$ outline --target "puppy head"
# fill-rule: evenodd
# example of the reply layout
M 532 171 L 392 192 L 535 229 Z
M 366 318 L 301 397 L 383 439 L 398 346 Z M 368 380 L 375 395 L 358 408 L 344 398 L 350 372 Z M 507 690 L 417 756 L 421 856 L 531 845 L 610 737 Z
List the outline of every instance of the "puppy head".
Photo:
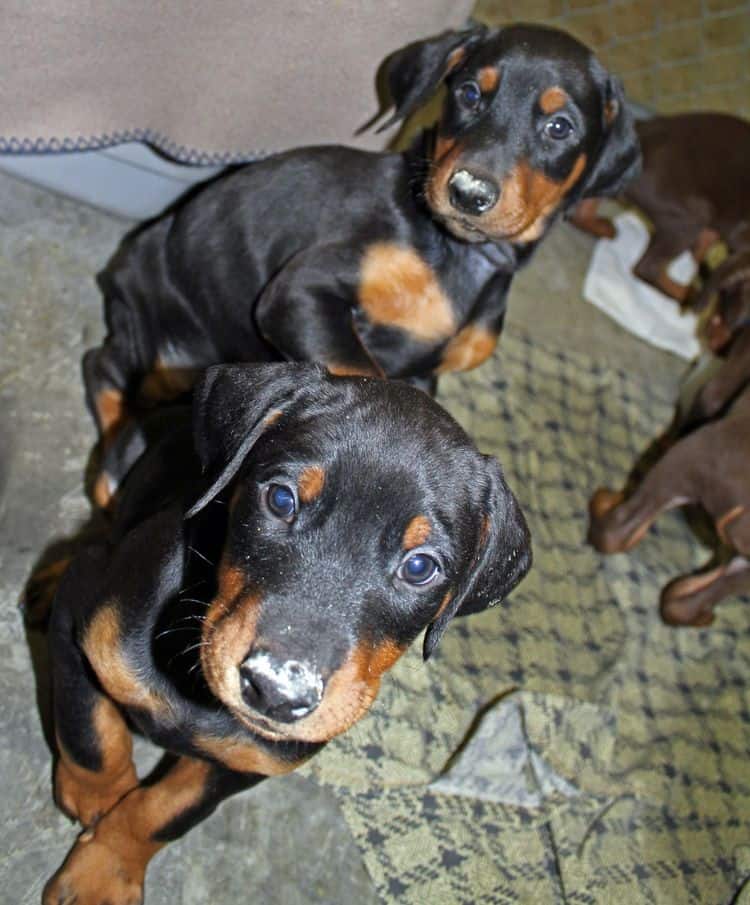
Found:
M 453 616 L 477 612 L 504 598 L 527 572 L 532 558 L 526 522 L 494 459 L 481 455 L 451 417 L 425 394 L 406 385 L 365 378 L 334 378 L 315 366 L 292 364 L 218 367 L 210 369 L 198 391 L 195 414 L 196 442 L 206 479 L 188 518 L 220 495 L 229 507 L 228 527 L 217 578 L 217 594 L 208 607 L 203 629 L 202 667 L 212 692 L 252 731 L 273 740 L 326 741 L 349 727 L 366 712 L 378 692 L 381 677 L 425 628 L 424 658 L 431 654 Z
M 523 245 L 541 238 L 556 215 L 584 196 L 616 194 L 638 171 L 641 162 L 638 143 L 619 81 L 608 74 L 589 49 L 564 32 L 546 27 L 520 25 L 492 31 L 477 29 L 443 36 L 411 46 L 390 58 L 390 81 L 397 118 L 408 113 L 445 80 L 446 96 L 434 143 L 433 160 L 425 185 L 425 198 L 435 216 L 457 237 L 470 241 L 507 241 Z

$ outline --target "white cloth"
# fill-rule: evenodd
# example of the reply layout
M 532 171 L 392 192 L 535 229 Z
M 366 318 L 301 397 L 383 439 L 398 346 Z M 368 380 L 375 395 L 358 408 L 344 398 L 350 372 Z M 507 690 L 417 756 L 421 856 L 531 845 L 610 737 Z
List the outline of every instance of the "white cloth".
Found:
M 624 328 L 649 343 L 688 360 L 695 358 L 700 352 L 700 346 L 696 337 L 696 315 L 683 311 L 677 302 L 635 277 L 632 270 L 648 244 L 649 236 L 646 226 L 634 213 L 626 212 L 615 217 L 617 235 L 613 240 L 601 239 L 596 244 L 584 283 L 583 294 L 586 299 L 611 317 Z M 690 253 L 685 252 L 673 261 L 668 272 L 675 281 L 686 284 L 690 282 L 696 270 L 695 260 Z

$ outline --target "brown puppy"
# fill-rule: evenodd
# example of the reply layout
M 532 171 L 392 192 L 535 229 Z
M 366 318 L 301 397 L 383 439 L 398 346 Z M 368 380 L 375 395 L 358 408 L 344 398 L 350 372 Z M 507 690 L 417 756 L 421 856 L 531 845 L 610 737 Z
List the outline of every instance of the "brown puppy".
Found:
M 716 113 L 690 113 L 670 116 L 660 116 L 636 122 L 636 130 L 641 146 L 643 165 L 641 175 L 624 189 L 622 197 L 645 213 L 654 224 L 651 241 L 634 269 L 635 275 L 680 302 L 687 300 L 689 288 L 673 281 L 666 272 L 670 262 L 682 252 L 691 251 L 699 264 L 710 246 L 720 238 L 734 251 L 750 245 L 750 124 L 734 116 Z M 579 227 L 598 236 L 613 238 L 616 229 L 608 219 L 597 216 L 598 199 L 590 198 L 579 204 L 570 219 Z
M 639 543 L 655 519 L 664 511 L 691 503 L 699 503 L 712 518 L 719 538 L 732 552 L 731 557 L 704 571 L 675 579 L 662 590 L 661 614 L 669 624 L 703 626 L 713 622 L 713 606 L 726 596 L 750 591 L 750 401 L 750 327 L 744 326 L 734 337 L 731 350 L 722 368 L 703 388 L 683 422 L 683 428 L 695 427 L 673 445 L 631 494 L 598 489 L 590 501 L 589 541 L 602 553 L 625 552 Z

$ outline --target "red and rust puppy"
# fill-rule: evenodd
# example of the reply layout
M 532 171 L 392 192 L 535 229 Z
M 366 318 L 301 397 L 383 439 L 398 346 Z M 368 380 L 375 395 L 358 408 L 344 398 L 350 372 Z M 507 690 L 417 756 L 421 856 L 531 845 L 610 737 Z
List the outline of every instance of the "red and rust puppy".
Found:
M 589 541 L 602 553 L 626 552 L 640 542 L 656 518 L 664 511 L 692 503 L 700 504 L 713 519 L 718 537 L 731 553 L 729 557 L 720 557 L 720 564 L 674 580 L 663 589 L 661 597 L 661 614 L 670 624 L 703 626 L 713 622 L 713 606 L 726 596 L 750 591 L 750 395 L 750 327 L 744 325 L 738 329 L 725 362 L 713 378 L 705 384 L 681 424 L 683 434 L 648 473 L 636 489 L 628 495 L 604 489 L 597 490 L 590 502 Z
M 215 362 L 281 360 L 319 361 L 335 373 L 411 378 L 430 386 L 439 373 L 476 367 L 492 353 L 503 323 L 510 280 L 560 212 L 584 196 L 615 194 L 637 169 L 640 154 L 619 83 L 602 68 L 590 50 L 563 32 L 541 27 L 517 26 L 493 31 L 478 27 L 412 44 L 386 60 L 385 73 L 398 121 L 420 107 L 445 81 L 447 89 L 441 121 L 406 153 L 367 153 L 340 146 L 299 149 L 236 169 L 192 193 L 172 210 L 131 236 L 102 276 L 108 332 L 104 345 L 88 353 L 83 366 L 89 404 L 102 436 L 111 439 L 136 399 L 163 399 L 189 388 L 198 372 Z M 111 475 L 99 483 L 98 501 L 104 504 L 114 488 Z
M 690 288 L 672 280 L 667 271 L 671 261 L 684 251 L 691 251 L 699 264 L 711 245 L 721 238 L 732 251 L 750 248 L 750 123 L 730 115 L 715 113 L 687 113 L 639 121 L 636 126 L 643 157 L 642 174 L 623 191 L 623 198 L 642 210 L 652 222 L 653 231 L 649 244 L 634 269 L 635 275 L 681 303 L 687 299 Z M 597 201 L 591 198 L 579 205 L 571 219 L 576 225 L 596 235 L 611 238 L 615 233 L 614 225 L 607 219 L 597 216 Z
M 64 576 L 53 606 L 51 625 L 55 718 L 59 755 L 55 773 L 56 801 L 86 828 L 44 893 L 44 905 L 130 905 L 141 902 L 146 862 L 163 845 L 208 815 L 223 798 L 266 777 L 289 772 L 364 715 L 376 697 L 382 676 L 425 628 L 424 657 L 430 656 L 452 617 L 481 611 L 507 595 L 528 571 L 532 557 L 525 519 L 494 458 L 481 455 L 460 427 L 426 394 L 403 383 L 360 377 L 332 377 L 320 365 L 294 364 L 213 366 L 196 388 L 193 415 L 178 407 L 153 414 L 145 450 L 122 483 L 109 543 L 82 551 Z M 140 784 L 131 761 L 130 723 L 176 757 L 158 781 Z M 123 472 L 144 443 L 125 442 L 135 422 L 119 438 L 129 450 L 120 459 Z

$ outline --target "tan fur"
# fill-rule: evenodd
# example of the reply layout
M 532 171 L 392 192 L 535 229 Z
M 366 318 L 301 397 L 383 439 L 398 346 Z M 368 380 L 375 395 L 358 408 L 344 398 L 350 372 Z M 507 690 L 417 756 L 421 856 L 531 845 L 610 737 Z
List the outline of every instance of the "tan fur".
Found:
M 198 369 L 174 366 L 161 358 L 157 358 L 151 371 L 142 380 L 140 388 L 140 395 L 145 399 L 151 402 L 167 401 L 178 397 L 191 389 L 200 373 Z
M 123 417 L 125 407 L 123 394 L 119 391 L 114 389 L 105 389 L 100 392 L 95 400 L 95 406 L 102 433 L 106 434 L 116 427 Z
M 150 688 L 142 681 L 129 663 L 122 649 L 121 641 L 122 637 L 119 614 L 114 603 L 103 607 L 95 613 L 85 632 L 82 643 L 83 649 L 103 688 L 114 701 L 124 706 L 144 709 L 158 714 L 164 719 L 168 710 L 168 702 L 154 689 Z
M 430 521 L 423 514 L 413 517 L 407 526 L 402 539 L 402 548 L 407 551 L 423 544 L 429 538 L 432 528 Z
M 431 269 L 413 249 L 386 242 L 379 242 L 370 246 L 362 261 L 360 276 L 359 300 L 363 311 L 372 324 L 398 328 L 425 342 L 433 342 L 447 339 L 454 331 L 456 326 L 452 306 Z
M 518 164 L 503 183 L 500 202 L 487 214 L 481 218 L 481 226 L 492 234 L 505 235 L 514 241 L 527 242 L 540 238 L 550 216 L 557 210 L 566 194 L 578 181 L 585 170 L 586 156 L 581 154 L 577 159 L 568 177 L 561 182 L 554 181 L 542 172 L 534 170 L 525 162 Z
M 497 343 L 497 336 L 484 328 L 475 325 L 469 324 L 450 340 L 443 351 L 441 363 L 437 369 L 437 373 L 443 373 L 469 370 L 478 366 L 491 356 Z
M 227 767 L 233 770 L 244 773 L 257 773 L 267 776 L 281 775 L 292 771 L 299 766 L 302 760 L 291 762 L 275 758 L 272 754 L 258 746 L 242 739 L 230 738 L 221 738 L 199 735 L 194 737 L 193 741 L 196 747 Z
M 477 82 L 483 93 L 490 93 L 496 89 L 500 80 L 500 74 L 497 68 L 493 66 L 486 66 L 479 70 L 477 78 Z
M 96 704 L 92 716 L 98 747 L 102 760 L 101 770 L 95 771 L 87 770 L 76 763 L 66 749 L 59 736 L 57 738 L 59 757 L 55 772 L 55 798 L 63 811 L 86 827 L 91 825 L 114 806 L 123 796 L 139 783 L 132 761 L 132 738 L 124 719 L 118 709 L 109 699 L 101 697 Z
M 569 99 L 567 94 L 560 86 L 552 86 L 544 91 L 539 98 L 539 108 L 546 114 L 550 115 L 564 108 Z
M 310 503 L 319 497 L 323 489 L 325 481 L 325 471 L 321 465 L 313 465 L 305 468 L 301 471 L 298 480 L 298 491 L 300 500 L 304 503 Z

